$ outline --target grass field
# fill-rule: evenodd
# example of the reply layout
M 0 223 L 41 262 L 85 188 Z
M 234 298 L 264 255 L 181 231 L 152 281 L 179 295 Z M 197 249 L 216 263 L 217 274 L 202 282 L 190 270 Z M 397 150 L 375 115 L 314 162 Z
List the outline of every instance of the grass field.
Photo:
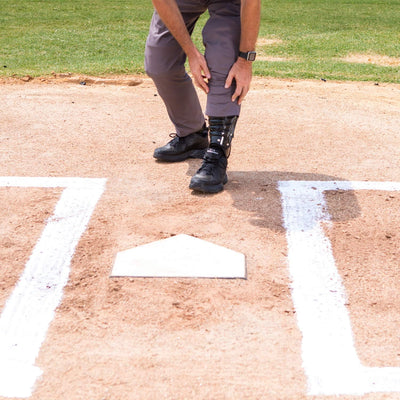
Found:
M 258 59 L 254 66 L 256 75 L 301 78 L 351 80 L 365 80 L 400 83 L 400 32 L 398 25 L 400 18 L 400 0 L 262 0 L 263 6 Z M 79 0 L 29 0 L 9 1 L 1 0 L 0 27 L 0 76 L 47 75 L 53 72 L 66 72 L 98 75 L 128 73 L 143 73 L 143 52 L 152 11 L 151 0 L 90 0 L 83 2 Z M 196 42 L 201 45 L 200 31 L 206 15 L 199 22 L 194 34 Z

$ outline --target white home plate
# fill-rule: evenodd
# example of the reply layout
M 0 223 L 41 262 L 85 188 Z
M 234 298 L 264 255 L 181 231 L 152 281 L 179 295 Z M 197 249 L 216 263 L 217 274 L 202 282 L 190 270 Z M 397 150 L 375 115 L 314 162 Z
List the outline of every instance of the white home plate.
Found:
M 183 234 L 182 234 L 124 251 L 118 253 L 114 265 L 111 275 L 113 277 L 129 276 L 132 277 L 171 277 L 216 278 L 246 278 L 246 273 L 245 258 L 244 254 Z

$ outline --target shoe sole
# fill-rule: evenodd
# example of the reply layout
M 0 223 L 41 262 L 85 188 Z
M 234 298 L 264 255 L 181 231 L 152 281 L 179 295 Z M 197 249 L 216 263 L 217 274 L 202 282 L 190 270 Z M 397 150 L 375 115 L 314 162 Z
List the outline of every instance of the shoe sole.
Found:
M 193 190 L 205 193 L 216 193 L 220 192 L 224 189 L 224 185 L 228 182 L 228 178 L 226 174 L 223 181 L 224 182 L 217 184 L 211 185 L 204 182 L 192 182 L 190 183 L 189 188 Z
M 183 161 L 189 158 L 200 158 L 200 159 L 204 157 L 206 151 L 206 147 L 205 149 L 201 149 L 191 150 L 187 152 L 176 155 L 161 155 L 163 154 L 158 155 L 154 154 L 153 157 L 160 161 L 171 162 L 176 162 Z

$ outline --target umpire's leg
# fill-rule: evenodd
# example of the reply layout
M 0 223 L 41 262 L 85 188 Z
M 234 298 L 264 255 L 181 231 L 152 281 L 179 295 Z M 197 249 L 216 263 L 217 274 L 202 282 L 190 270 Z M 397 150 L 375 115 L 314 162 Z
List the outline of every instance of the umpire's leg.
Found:
M 153 80 L 157 88 L 158 92 L 165 104 L 169 116 L 176 129 L 179 136 L 183 137 L 200 130 L 204 124 L 204 115 L 195 89 L 191 79 L 186 72 L 184 67 L 186 56 L 182 49 L 161 20 L 157 12 L 155 11 L 151 22 L 149 35 L 147 39 L 145 53 L 145 68 L 147 73 Z M 189 31 L 191 34 L 199 17 L 206 9 L 206 5 L 201 5 L 202 1 L 182 0 L 177 1 L 177 2 Z
M 240 106 L 231 100 L 235 87 L 225 89 L 225 84 L 229 71 L 237 59 L 240 45 L 240 0 L 211 0 L 209 7 L 210 17 L 203 30 L 203 38 L 206 50 L 205 55 L 211 75 L 206 112 L 209 118 L 210 146 L 206 153 L 201 167 L 192 178 L 189 187 L 194 190 L 207 193 L 216 193 L 222 191 L 228 180 L 227 171 L 228 160 L 231 150 L 231 145 L 237 120 L 240 113 Z
M 210 17 L 203 30 L 203 39 L 205 47 L 205 55 L 211 75 L 211 79 L 209 83 L 209 93 L 207 97 L 206 115 L 211 116 L 225 117 L 228 116 L 238 116 L 240 113 L 240 107 L 236 101 L 232 103 L 231 99 L 235 89 L 234 83 L 230 88 L 225 89 L 225 82 L 232 66 L 237 59 L 239 50 L 240 40 L 240 0 L 211 0 L 208 9 L 209 9 Z

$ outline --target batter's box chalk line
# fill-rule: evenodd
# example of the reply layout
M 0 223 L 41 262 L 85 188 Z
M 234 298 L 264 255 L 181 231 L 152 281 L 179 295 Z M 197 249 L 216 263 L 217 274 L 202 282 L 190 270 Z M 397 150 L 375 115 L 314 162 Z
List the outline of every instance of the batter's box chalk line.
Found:
M 371 392 L 400 392 L 400 368 L 375 368 L 363 366 L 356 352 L 350 318 L 346 305 L 346 293 L 333 256 L 331 244 L 323 229 L 322 223 L 330 220 L 324 196 L 324 191 L 344 190 L 400 191 L 400 182 L 386 182 L 280 181 L 279 188 L 282 197 L 283 215 L 288 245 L 288 263 L 292 286 L 292 295 L 299 327 L 302 333 L 302 352 L 303 366 L 308 379 L 308 394 L 313 395 L 361 395 Z
M 34 249 L 16 286 L 7 301 L 0 317 L 0 396 L 24 398 L 31 396 L 35 383 L 43 372 L 34 364 L 54 315 L 55 311 L 61 300 L 64 287 L 68 280 L 71 260 L 81 236 L 85 230 L 97 203 L 105 188 L 106 179 L 75 178 L 26 177 L 0 177 L 0 187 L 49 188 L 64 187 L 53 214 L 46 222 L 44 229 Z

